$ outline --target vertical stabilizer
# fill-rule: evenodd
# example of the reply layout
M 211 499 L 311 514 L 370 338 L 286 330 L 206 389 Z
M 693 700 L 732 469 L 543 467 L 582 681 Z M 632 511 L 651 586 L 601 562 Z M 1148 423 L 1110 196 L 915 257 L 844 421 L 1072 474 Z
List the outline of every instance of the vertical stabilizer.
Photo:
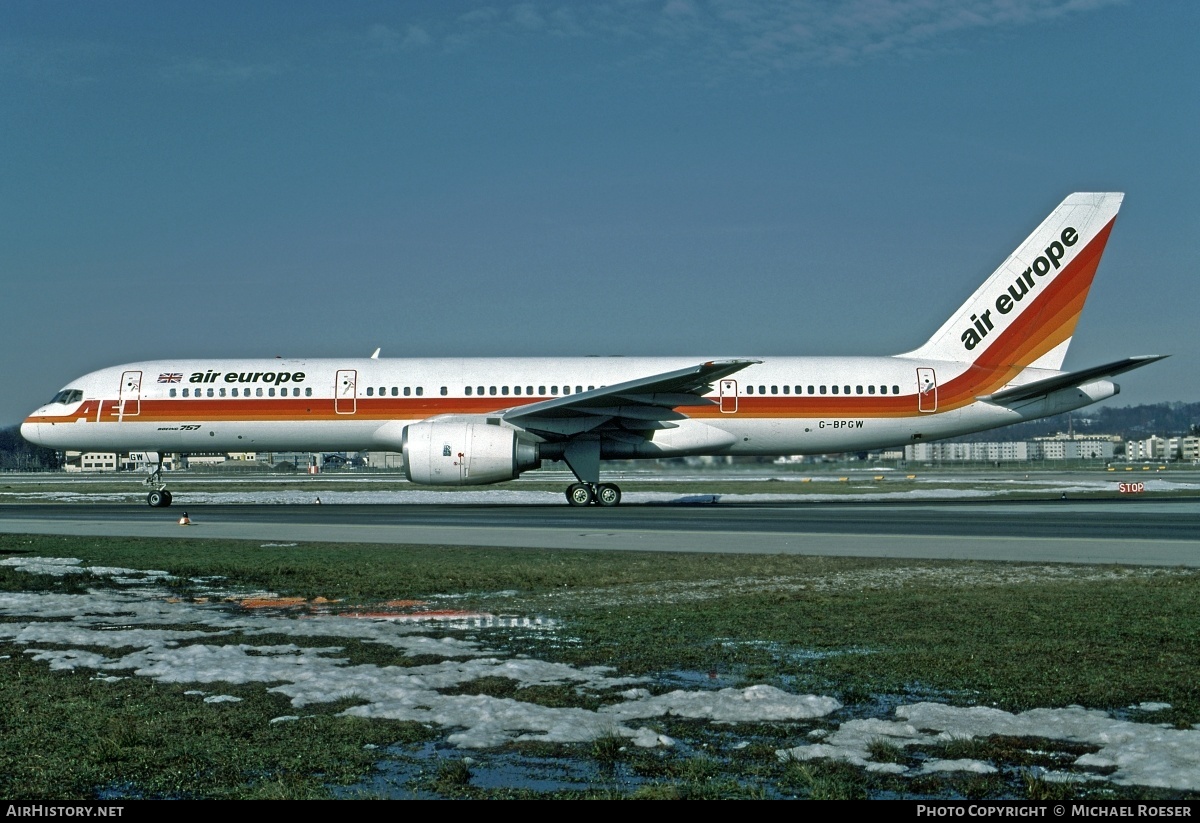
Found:
M 968 362 L 991 367 L 1060 369 L 1124 194 L 1120 193 L 1076 193 L 1068 196 L 925 344 L 904 356 L 923 359 Z

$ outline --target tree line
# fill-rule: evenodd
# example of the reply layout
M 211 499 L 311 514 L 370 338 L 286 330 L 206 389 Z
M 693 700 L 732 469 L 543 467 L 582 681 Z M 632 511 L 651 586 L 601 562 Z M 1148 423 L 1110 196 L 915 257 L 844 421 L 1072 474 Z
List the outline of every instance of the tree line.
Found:
M 0 429 L 0 471 L 47 471 L 60 469 L 62 465 L 61 454 L 55 450 L 31 444 L 20 436 L 19 425 Z

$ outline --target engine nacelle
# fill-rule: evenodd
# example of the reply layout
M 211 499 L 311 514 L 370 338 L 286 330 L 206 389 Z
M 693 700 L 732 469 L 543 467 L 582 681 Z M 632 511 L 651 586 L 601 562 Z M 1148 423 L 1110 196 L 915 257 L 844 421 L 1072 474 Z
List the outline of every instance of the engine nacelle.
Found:
M 528 435 L 504 426 L 489 424 L 480 418 L 465 417 L 411 424 L 403 429 L 402 444 L 406 476 L 412 482 L 430 485 L 480 485 L 515 479 L 523 471 L 538 467 L 540 463 L 538 443 Z

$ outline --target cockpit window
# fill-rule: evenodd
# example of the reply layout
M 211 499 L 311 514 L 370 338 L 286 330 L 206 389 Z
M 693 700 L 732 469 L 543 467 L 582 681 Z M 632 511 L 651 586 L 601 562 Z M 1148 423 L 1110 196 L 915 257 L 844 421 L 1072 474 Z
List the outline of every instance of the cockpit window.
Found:
M 72 389 L 64 389 L 56 394 L 49 403 L 54 404 L 72 404 L 80 402 L 83 398 L 83 394 L 82 390 Z

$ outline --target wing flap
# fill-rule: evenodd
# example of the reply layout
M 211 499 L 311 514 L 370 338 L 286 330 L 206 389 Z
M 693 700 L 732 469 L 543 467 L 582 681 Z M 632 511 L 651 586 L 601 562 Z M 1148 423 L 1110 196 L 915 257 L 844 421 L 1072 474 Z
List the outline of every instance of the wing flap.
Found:
M 686 414 L 674 410 L 678 407 L 710 405 L 714 402 L 703 397 L 719 379 L 762 361 L 734 359 L 706 362 L 690 367 L 513 408 L 501 414 L 506 423 L 555 439 L 569 438 L 598 429 L 640 431 L 673 427 L 672 421 L 687 419 Z

